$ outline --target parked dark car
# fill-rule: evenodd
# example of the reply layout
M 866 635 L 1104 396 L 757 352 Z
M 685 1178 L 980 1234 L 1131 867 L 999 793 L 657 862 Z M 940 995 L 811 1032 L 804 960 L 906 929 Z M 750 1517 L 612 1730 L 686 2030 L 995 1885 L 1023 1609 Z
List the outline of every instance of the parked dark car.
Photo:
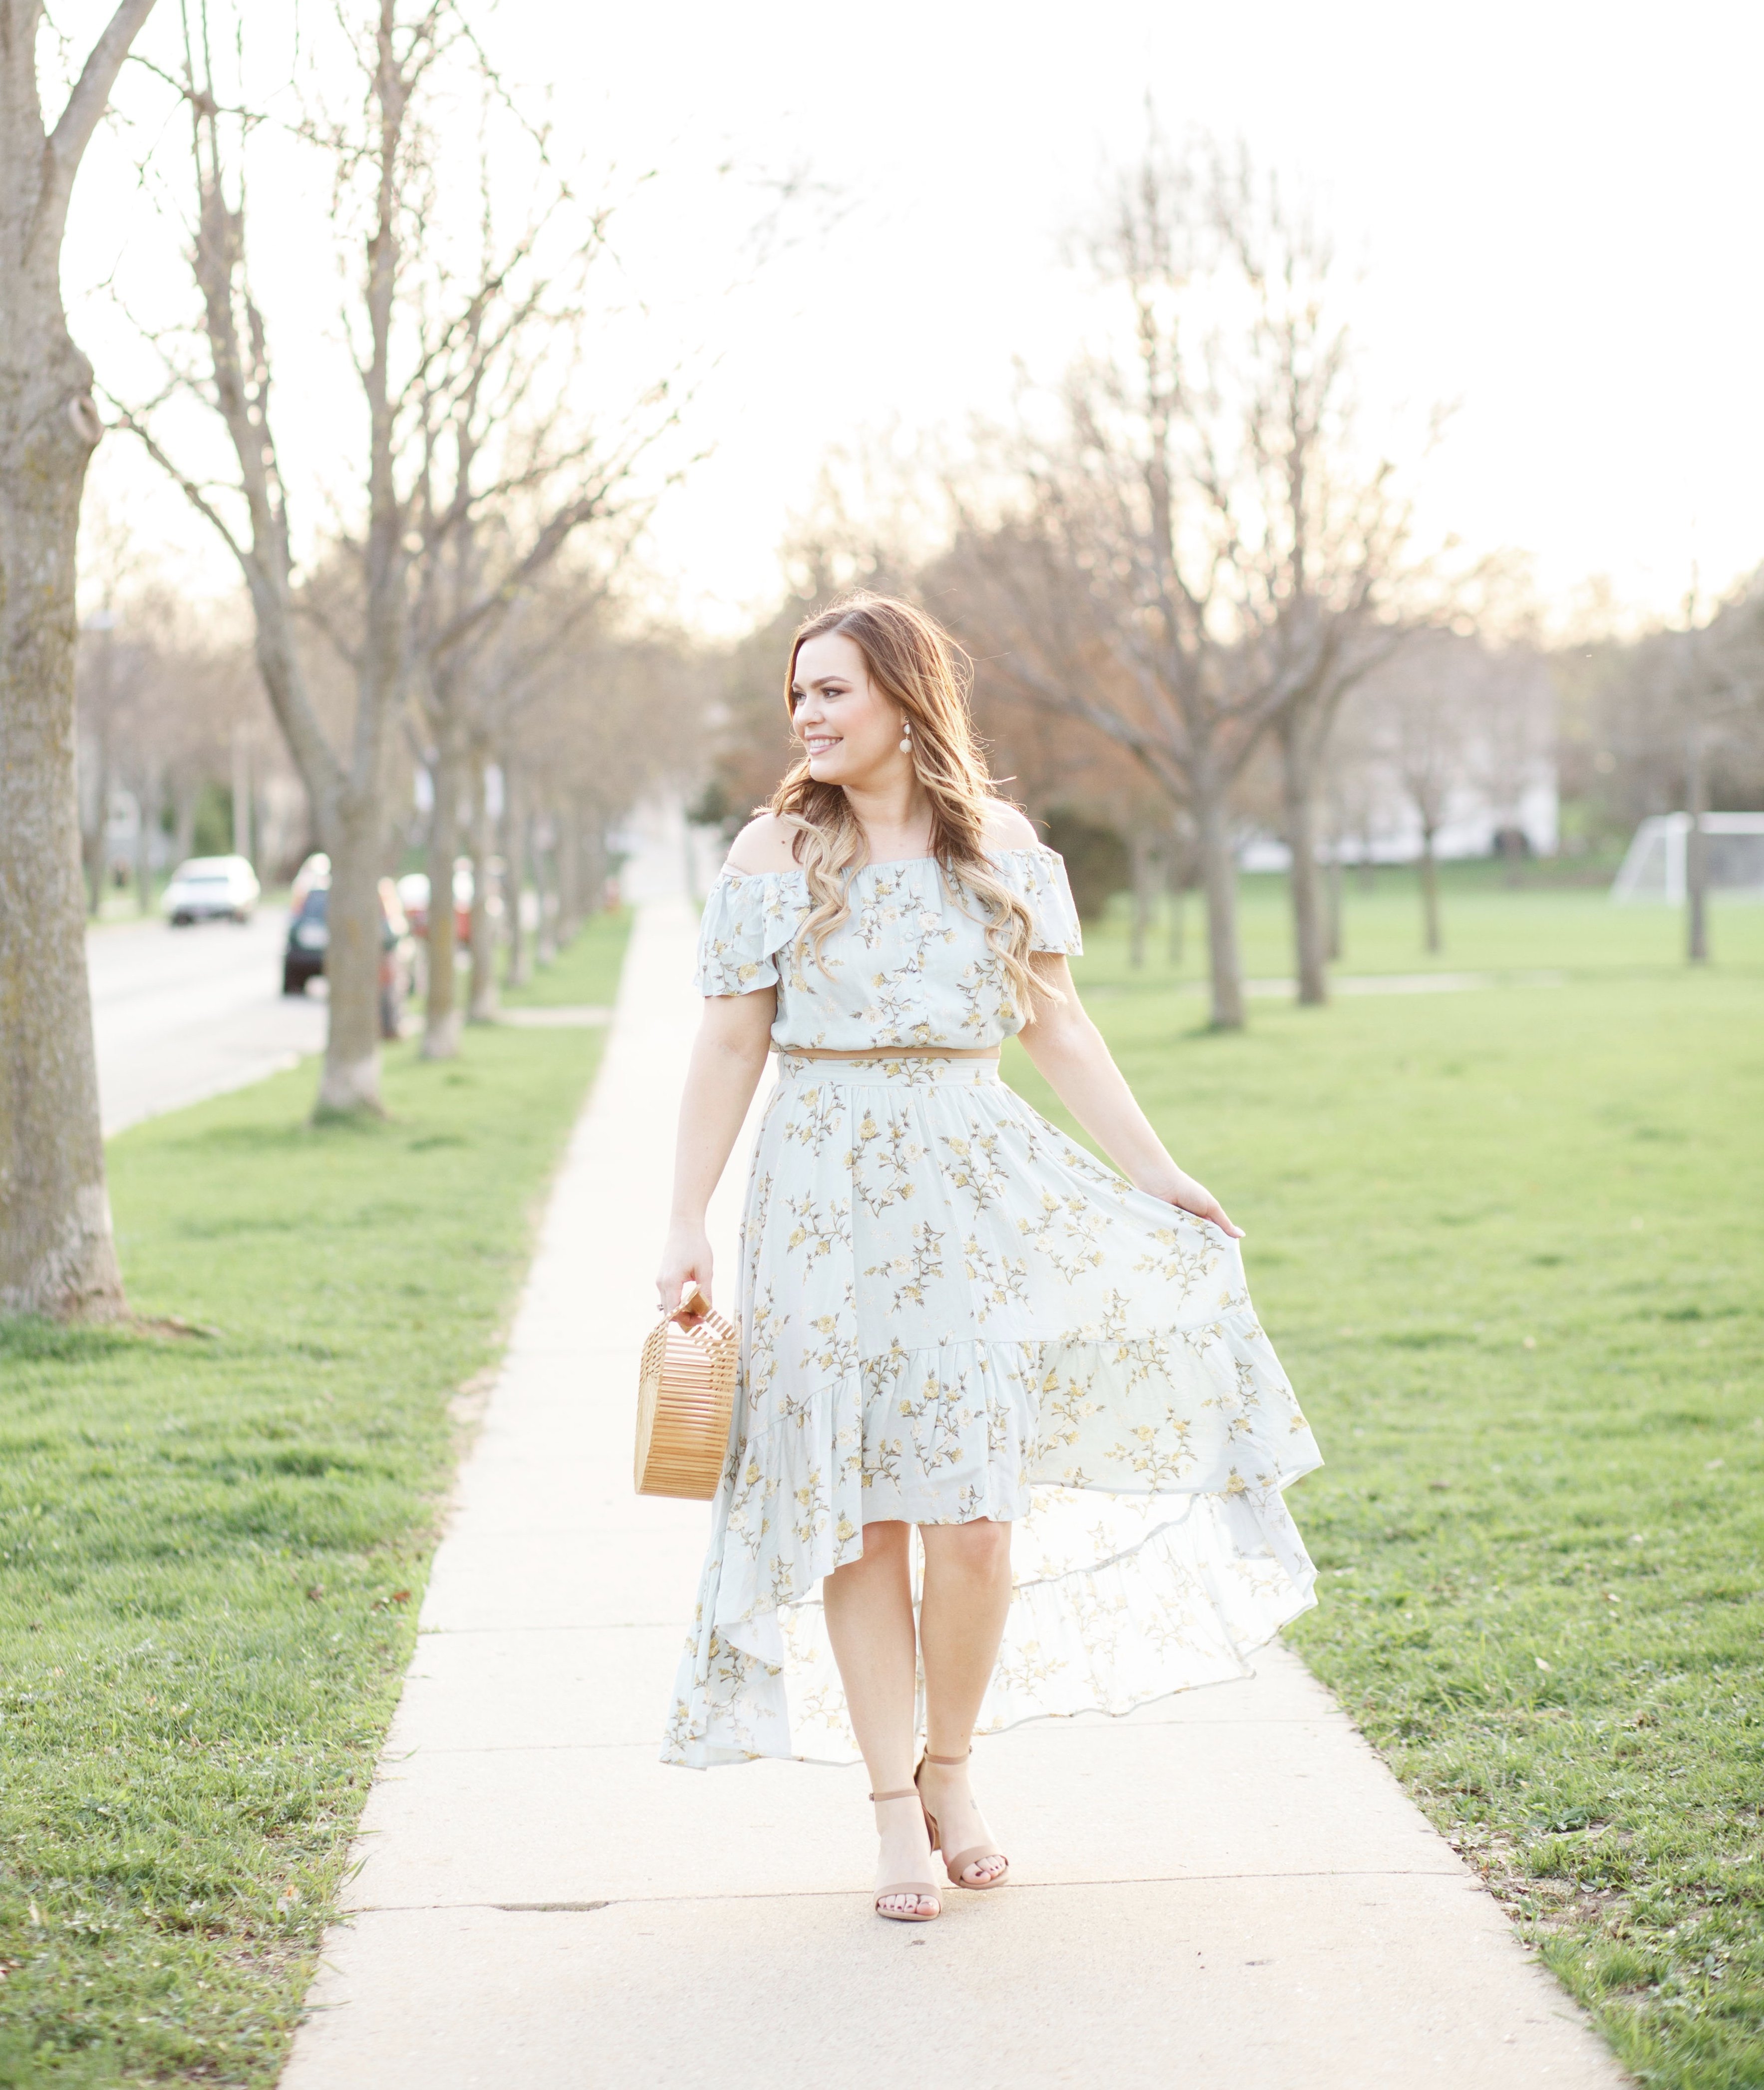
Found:
M 382 926 L 382 952 L 380 974 L 381 1026 L 382 1037 L 392 1040 L 400 1036 L 404 1006 L 410 988 L 415 944 L 393 881 L 383 878 L 379 887 Z M 290 921 L 284 957 L 282 991 L 285 995 L 304 995 L 312 979 L 325 973 L 329 941 L 328 918 L 329 890 L 328 881 L 310 885 Z

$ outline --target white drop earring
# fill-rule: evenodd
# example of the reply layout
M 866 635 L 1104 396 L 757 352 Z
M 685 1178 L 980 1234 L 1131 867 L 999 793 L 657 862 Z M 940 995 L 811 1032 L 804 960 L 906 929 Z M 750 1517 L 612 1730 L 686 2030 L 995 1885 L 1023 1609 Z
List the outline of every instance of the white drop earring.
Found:
M 902 731 L 903 737 L 900 742 L 898 751 L 903 754 L 911 754 L 911 727 L 910 720 L 903 720 Z

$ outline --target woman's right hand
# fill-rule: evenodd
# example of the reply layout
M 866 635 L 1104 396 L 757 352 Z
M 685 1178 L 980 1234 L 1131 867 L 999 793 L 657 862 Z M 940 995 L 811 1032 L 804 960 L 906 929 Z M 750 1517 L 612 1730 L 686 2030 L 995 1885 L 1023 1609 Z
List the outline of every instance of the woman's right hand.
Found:
M 688 1282 L 695 1282 L 708 1301 L 712 1299 L 712 1254 L 708 1237 L 702 1227 L 678 1223 L 669 1232 L 656 1281 L 659 1301 L 664 1310 L 677 1309 Z

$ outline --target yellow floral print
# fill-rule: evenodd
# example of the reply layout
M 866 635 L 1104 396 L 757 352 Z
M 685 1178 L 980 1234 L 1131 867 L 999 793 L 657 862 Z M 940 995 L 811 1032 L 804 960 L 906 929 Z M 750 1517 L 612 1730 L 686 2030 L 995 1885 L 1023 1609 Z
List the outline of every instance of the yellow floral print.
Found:
M 861 868 L 851 875 L 849 916 L 811 956 L 800 931 L 812 908 L 803 873 L 746 874 L 725 869 L 707 903 L 697 980 L 701 994 L 726 996 L 775 987 L 779 1004 L 772 1034 L 776 1045 L 847 1049 L 884 1044 L 984 1046 L 998 1043 L 1022 1027 L 1003 968 L 985 941 L 983 907 L 975 895 L 928 859 Z M 1030 910 L 1035 949 L 1078 954 L 1082 940 L 1063 865 L 1053 852 L 1035 849 L 996 852 L 992 865 Z
M 1142 1192 L 1032 1112 L 987 1063 L 919 1056 L 841 1065 L 794 1056 L 789 1047 L 989 1043 L 1018 1026 L 977 906 L 931 864 L 907 863 L 855 874 L 850 920 L 827 940 L 825 974 L 798 948 L 807 898 L 800 876 L 724 879 L 708 907 L 700 983 L 710 994 L 777 987 L 780 1074 L 755 1150 L 739 1264 L 742 1346 L 734 1427 L 695 1619 L 665 1725 L 665 1760 L 698 1766 L 781 1755 L 849 1761 L 855 1753 L 820 1606 L 822 1579 L 861 1553 L 867 1524 L 894 1520 L 927 1525 L 988 1517 L 1012 1524 L 1013 1598 L 1000 1661 L 980 1714 L 983 1731 L 1056 1713 L 1119 1712 L 1167 1692 L 1246 1673 L 1250 1652 L 1312 1601 L 1313 1570 L 1283 1500 L 1287 1486 L 1319 1462 L 1315 1444 L 1249 1298 L 1237 1242 Z M 1039 948 L 1078 948 L 1062 871 L 1047 851 L 1016 851 L 998 859 L 1031 907 Z

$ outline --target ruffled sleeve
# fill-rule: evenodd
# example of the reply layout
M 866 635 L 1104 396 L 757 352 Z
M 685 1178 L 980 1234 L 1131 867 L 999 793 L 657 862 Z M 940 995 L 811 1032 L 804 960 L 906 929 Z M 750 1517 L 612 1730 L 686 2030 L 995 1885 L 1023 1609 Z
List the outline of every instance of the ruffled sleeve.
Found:
M 695 982 L 698 992 L 708 997 L 736 996 L 777 985 L 779 975 L 772 957 L 789 936 L 794 915 L 780 888 L 783 881 L 768 874 L 742 874 L 726 867 L 712 889 L 703 914 Z
M 1039 848 L 1009 851 L 997 859 L 1001 873 L 1027 906 L 1031 918 L 1030 950 L 1079 956 L 1082 952 L 1082 931 L 1063 860 L 1055 851 Z

